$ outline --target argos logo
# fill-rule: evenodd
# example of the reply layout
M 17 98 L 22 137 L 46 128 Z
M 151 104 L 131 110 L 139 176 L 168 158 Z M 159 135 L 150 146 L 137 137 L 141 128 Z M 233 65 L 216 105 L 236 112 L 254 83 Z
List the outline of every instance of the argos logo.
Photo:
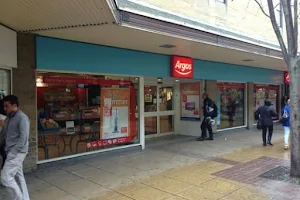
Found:
M 193 78 L 194 74 L 194 70 L 193 59 L 184 57 L 176 56 L 172 56 L 171 59 L 171 77 L 182 78 Z

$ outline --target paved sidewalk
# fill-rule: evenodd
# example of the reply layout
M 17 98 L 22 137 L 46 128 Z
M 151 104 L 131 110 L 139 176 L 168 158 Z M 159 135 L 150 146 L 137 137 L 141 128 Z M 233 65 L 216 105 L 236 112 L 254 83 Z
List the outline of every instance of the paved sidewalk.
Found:
M 51 167 L 41 167 L 37 172 L 27 175 L 27 180 L 32 200 L 76 200 L 80 199 L 101 200 L 173 200 L 200 200 L 205 199 L 210 200 L 248 200 L 271 199 L 275 200 L 300 199 L 300 186 L 277 181 L 271 181 L 258 176 L 277 166 L 289 166 L 289 151 L 284 151 L 282 141 L 283 134 L 281 129 L 274 133 L 274 141 L 277 141 L 274 147 L 262 147 L 261 142 L 261 133 L 256 131 L 241 130 L 217 134 L 214 141 L 197 142 L 193 137 L 174 136 L 147 141 L 147 147 L 146 151 L 128 150 L 124 152 L 100 154 L 63 163 L 56 163 Z M 3 189 L 0 189 L 0 200 L 4 194 Z

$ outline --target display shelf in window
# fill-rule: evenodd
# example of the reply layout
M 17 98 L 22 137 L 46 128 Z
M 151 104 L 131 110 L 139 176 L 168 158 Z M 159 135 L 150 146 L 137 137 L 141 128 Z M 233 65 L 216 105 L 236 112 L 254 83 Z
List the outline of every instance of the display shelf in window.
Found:
M 99 119 L 100 117 L 100 108 L 94 108 L 92 109 L 88 109 L 82 110 L 82 118 L 83 120 L 88 119 Z
M 79 113 L 75 112 L 77 113 L 59 113 L 53 114 L 53 119 L 57 121 L 67 121 L 76 120 L 80 119 L 80 117 Z

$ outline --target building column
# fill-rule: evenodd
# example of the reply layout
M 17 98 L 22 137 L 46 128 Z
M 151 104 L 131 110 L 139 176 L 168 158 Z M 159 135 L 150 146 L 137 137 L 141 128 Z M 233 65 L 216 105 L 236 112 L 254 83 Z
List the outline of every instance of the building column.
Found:
M 20 109 L 26 114 L 27 114 L 30 120 L 30 128 L 29 147 L 29 151 L 24 163 L 24 171 L 27 172 L 35 170 L 37 167 L 37 119 L 36 96 L 36 69 L 35 46 L 35 36 L 31 34 L 17 33 L 17 60 L 18 64 L 17 68 L 12 70 L 12 87 L 14 95 L 18 96 L 20 103 Z
M 140 77 L 139 80 L 139 113 L 139 125 L 140 143 L 143 151 L 145 148 L 145 124 L 144 109 L 145 105 L 144 98 L 144 88 L 145 86 L 144 81 L 144 77 Z
M 253 130 L 255 122 L 254 117 L 254 99 L 255 101 L 254 94 L 254 84 L 252 83 L 247 83 L 247 106 L 246 104 L 247 112 L 246 118 L 247 120 L 247 129 L 251 130 L 252 128 Z
M 217 87 L 217 81 L 215 80 L 207 80 L 205 81 L 205 85 L 204 92 L 206 92 L 208 94 L 209 98 L 215 102 L 216 102 L 218 88 Z M 215 124 L 212 128 L 214 133 L 218 132 L 217 131 L 217 124 Z M 220 115 L 220 110 L 219 113 Z

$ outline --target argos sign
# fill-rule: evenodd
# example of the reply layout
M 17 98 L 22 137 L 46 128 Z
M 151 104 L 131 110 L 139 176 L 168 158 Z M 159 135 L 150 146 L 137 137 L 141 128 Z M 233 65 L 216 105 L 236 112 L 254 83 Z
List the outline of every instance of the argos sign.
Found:
M 284 75 L 284 80 L 285 84 L 289 84 L 290 82 L 290 77 L 288 72 L 285 72 Z
M 182 78 L 193 78 L 194 76 L 194 68 L 193 59 L 191 58 L 176 56 L 172 56 L 171 59 L 171 77 Z

